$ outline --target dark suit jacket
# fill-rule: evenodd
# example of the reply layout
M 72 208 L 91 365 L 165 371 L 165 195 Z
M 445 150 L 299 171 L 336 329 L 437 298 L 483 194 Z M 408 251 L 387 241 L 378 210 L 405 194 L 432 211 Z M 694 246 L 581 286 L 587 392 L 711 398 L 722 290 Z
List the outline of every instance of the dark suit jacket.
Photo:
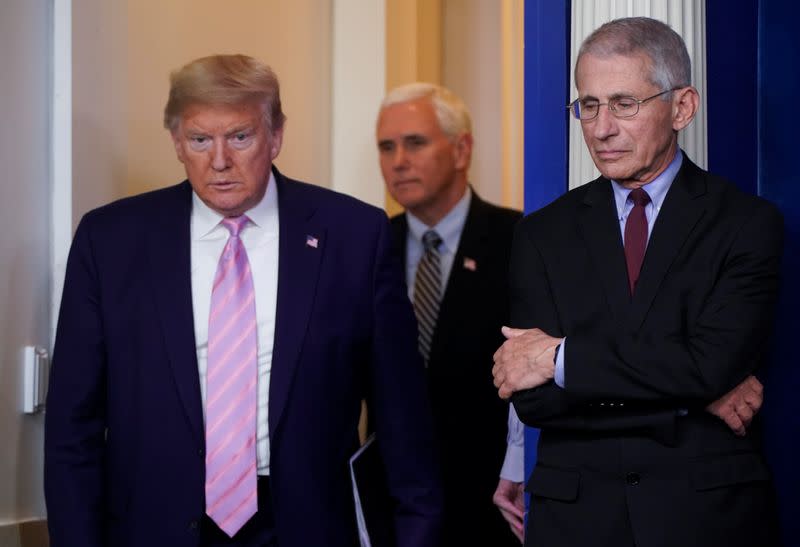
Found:
M 197 523 L 204 511 L 204 441 L 202 408 L 195 349 L 190 278 L 190 185 L 183 184 L 119 201 L 86 214 L 77 230 L 68 263 L 58 328 L 46 418 L 45 487 L 53 547 L 197 546 Z M 423 372 L 416 348 L 416 329 L 384 212 L 346 196 L 285 178 L 276 171 L 280 222 L 279 269 L 275 339 L 269 395 L 270 470 L 276 529 L 281 547 L 348 546 L 357 545 L 347 460 L 356 446 L 360 401 L 369 394 L 376 403 L 374 414 L 390 488 L 396 504 L 395 521 L 401 546 L 435 545 L 441 500 Z M 305 244 L 308 234 L 318 239 L 317 249 Z
M 736 437 L 722 421 L 703 409 L 756 370 L 766 349 L 779 282 L 778 275 L 782 241 L 782 220 L 776 209 L 764 200 L 744 194 L 730 184 L 700 169 L 686 158 L 665 199 L 651 235 L 635 295 L 630 298 L 619 225 L 610 182 L 602 177 L 569 193 L 522 221 L 515 235 L 511 270 L 512 321 L 516 327 L 537 327 L 554 336 L 565 336 L 565 390 L 550 382 L 539 388 L 516 393 L 512 399 L 523 422 L 542 428 L 537 465 L 527 485 L 533 496 L 528 533 L 530 545 L 588 546 L 623 545 L 633 534 L 637 547 L 774 545 L 770 479 L 761 454 L 757 421 L 744 437 Z
M 504 340 L 499 328 L 508 323 L 508 264 L 514 226 L 521 217 L 519 212 L 495 206 L 484 201 L 473 191 L 470 206 L 436 323 L 428 369 L 428 376 L 437 439 L 442 452 L 446 504 L 445 535 L 447 545 L 489 545 L 496 547 L 517 542 L 491 499 L 497 484 L 506 446 L 508 405 L 499 398 L 492 379 L 493 354 Z M 408 228 L 405 214 L 392 218 L 394 235 L 404 258 Z M 481 523 L 474 526 L 464 526 L 468 522 Z M 467 267 L 474 262 L 474 270 Z

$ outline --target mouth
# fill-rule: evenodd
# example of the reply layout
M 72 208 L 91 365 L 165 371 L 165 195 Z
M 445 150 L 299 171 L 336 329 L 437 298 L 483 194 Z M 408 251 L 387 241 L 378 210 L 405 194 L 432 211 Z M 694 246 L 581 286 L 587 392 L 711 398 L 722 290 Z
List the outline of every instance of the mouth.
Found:
M 217 190 L 223 190 L 221 191 L 227 190 L 233 188 L 239 184 L 237 181 L 213 181 L 209 183 L 209 186 Z
M 624 150 L 595 150 L 595 154 L 597 158 L 606 161 L 611 161 L 619 159 L 628 152 Z

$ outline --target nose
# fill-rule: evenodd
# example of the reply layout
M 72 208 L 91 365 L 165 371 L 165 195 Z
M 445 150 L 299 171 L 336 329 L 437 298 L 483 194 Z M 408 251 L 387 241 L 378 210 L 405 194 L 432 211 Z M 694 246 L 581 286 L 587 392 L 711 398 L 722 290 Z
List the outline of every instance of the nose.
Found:
M 227 145 L 224 139 L 215 139 L 213 143 L 211 152 L 212 156 L 212 168 L 217 171 L 223 171 L 229 167 L 229 155 Z
M 394 170 L 402 170 L 408 166 L 408 158 L 405 150 L 403 146 L 396 147 L 392 156 L 392 166 Z
M 618 126 L 617 119 L 611 112 L 607 105 L 605 108 L 601 107 L 599 109 L 597 117 L 593 120 L 592 131 L 594 137 L 601 140 L 607 139 L 609 137 L 615 135 L 618 131 Z

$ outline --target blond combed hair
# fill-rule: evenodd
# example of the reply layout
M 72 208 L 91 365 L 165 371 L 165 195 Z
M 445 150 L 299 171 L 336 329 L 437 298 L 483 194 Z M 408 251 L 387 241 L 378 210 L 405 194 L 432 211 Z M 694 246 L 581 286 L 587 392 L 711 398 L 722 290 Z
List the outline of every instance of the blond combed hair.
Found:
M 282 110 L 278 78 L 269 66 L 254 58 L 239 54 L 215 55 L 200 58 L 190 62 L 170 75 L 170 89 L 169 96 L 164 112 L 164 126 L 171 131 L 175 131 L 186 108 L 193 104 L 216 105 L 235 105 L 251 103 L 260 103 L 263 107 L 267 125 L 272 132 L 282 128 L 286 118 Z

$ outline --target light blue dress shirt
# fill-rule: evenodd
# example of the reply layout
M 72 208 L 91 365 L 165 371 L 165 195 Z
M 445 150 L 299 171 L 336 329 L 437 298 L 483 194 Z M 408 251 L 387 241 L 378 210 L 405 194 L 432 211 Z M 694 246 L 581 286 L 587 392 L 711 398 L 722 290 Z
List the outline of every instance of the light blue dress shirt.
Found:
M 436 231 L 443 241 L 439 247 L 440 257 L 440 269 L 442 278 L 440 298 L 443 297 L 466 220 L 471 199 L 471 192 L 468 187 L 465 194 L 450 211 L 434 226 L 429 226 L 409 212 L 405 212 L 408 223 L 408 231 L 406 241 L 406 276 L 409 299 L 413 302 L 413 290 L 417 267 L 424 251 L 422 237 L 425 232 L 432 229 Z
M 658 215 L 660 211 L 667 193 L 682 164 L 683 158 L 683 153 L 679 149 L 675 156 L 665 170 L 652 181 L 642 187 L 648 194 L 651 201 L 645 206 L 645 213 L 648 223 L 648 242 Z M 620 230 L 624 244 L 625 224 L 634 204 L 627 198 L 632 190 L 624 187 L 616 181 L 611 180 L 617 210 Z M 566 337 L 561 341 L 561 347 L 557 356 L 555 366 L 554 381 L 559 387 L 565 387 L 565 361 Z

